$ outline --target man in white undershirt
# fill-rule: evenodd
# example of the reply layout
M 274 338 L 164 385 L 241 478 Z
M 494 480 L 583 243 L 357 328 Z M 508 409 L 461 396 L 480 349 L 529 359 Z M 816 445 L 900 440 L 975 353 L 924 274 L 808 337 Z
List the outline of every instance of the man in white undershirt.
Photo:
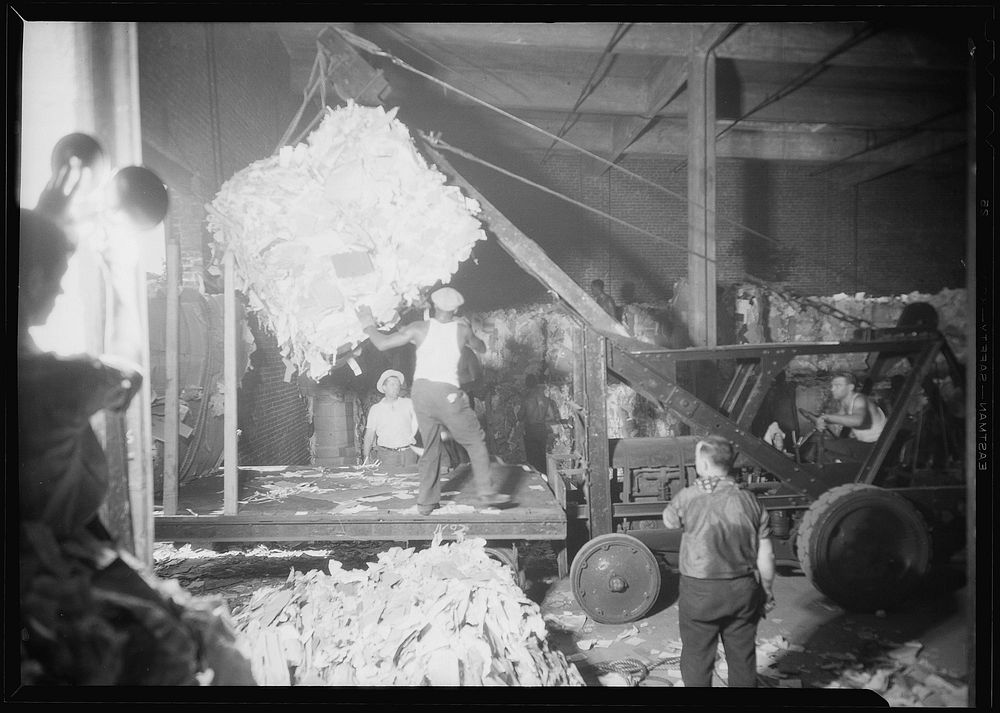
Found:
M 860 391 L 857 377 L 849 372 L 838 372 L 831 380 L 830 390 L 839 410 L 835 413 L 821 413 L 813 419 L 818 430 L 828 429 L 840 436 L 843 428 L 847 427 L 851 429 L 848 439 L 841 437 L 827 440 L 824 445 L 825 451 L 837 459 L 844 461 L 864 461 L 881 435 L 887 420 L 885 414 L 875 402 Z
M 486 352 L 486 344 L 476 336 L 466 320 L 456 318 L 455 311 L 465 300 L 458 291 L 449 287 L 442 287 L 431 294 L 435 312 L 432 318 L 403 325 L 396 333 L 379 333 L 369 306 L 358 308 L 358 315 L 373 345 L 381 352 L 411 343 L 416 346 L 416 363 L 411 394 L 425 451 L 419 460 L 420 480 L 417 505 L 420 515 L 429 515 L 440 506 L 442 458 L 441 431 L 446 428 L 454 440 L 465 448 L 468 453 L 477 494 L 476 503 L 484 507 L 503 507 L 512 505 L 510 496 L 499 492 L 492 480 L 490 461 L 483 429 L 465 394 L 459 386 L 458 365 L 462 347 L 467 346 L 480 353 Z
M 382 466 L 389 470 L 398 471 L 408 469 L 412 471 L 417 463 L 417 453 L 413 448 L 418 427 L 417 419 L 411 399 L 400 396 L 404 378 L 403 373 L 389 368 L 381 374 L 376 385 L 377 390 L 385 395 L 382 400 L 372 405 L 368 413 L 363 445 L 364 463 L 370 463 L 379 460 Z

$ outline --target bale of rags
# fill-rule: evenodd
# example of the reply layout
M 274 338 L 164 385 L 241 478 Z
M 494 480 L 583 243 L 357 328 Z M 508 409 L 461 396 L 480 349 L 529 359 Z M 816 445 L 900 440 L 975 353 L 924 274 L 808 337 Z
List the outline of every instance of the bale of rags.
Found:
M 302 144 L 282 147 L 276 155 L 254 162 L 231 177 L 206 208 L 215 256 L 210 271 L 218 275 L 225 250 L 234 255 L 238 285 L 263 324 L 276 335 L 287 368 L 286 381 L 296 371 L 317 380 L 328 374 L 338 354 L 348 351 L 367 338 L 354 310 L 360 305 L 370 306 L 378 324 L 393 326 L 405 309 L 421 301 L 424 289 L 449 280 L 485 233 L 476 217 L 481 207 L 456 187 L 445 185 L 445 176 L 419 155 L 406 127 L 394 117 L 396 112 L 351 104 L 327 111 L 323 120 Z

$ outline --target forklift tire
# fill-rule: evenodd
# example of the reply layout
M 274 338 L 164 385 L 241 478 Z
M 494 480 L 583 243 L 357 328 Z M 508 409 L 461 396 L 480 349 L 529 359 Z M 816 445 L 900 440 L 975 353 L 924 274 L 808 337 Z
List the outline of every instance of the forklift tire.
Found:
M 930 533 L 923 517 L 909 501 L 897 494 L 872 485 L 853 483 L 832 488 L 812 504 L 802 521 L 797 540 L 797 552 L 802 570 L 819 591 L 848 610 L 871 612 L 888 609 L 905 599 L 925 580 L 931 568 L 932 548 Z

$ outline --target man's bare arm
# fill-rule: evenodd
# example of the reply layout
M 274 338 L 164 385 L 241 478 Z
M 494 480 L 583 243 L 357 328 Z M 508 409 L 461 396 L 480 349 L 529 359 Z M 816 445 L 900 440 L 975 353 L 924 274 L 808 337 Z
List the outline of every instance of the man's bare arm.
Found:
M 468 346 L 475 351 L 479 353 L 485 353 L 486 349 L 485 343 L 477 337 L 471 327 L 465 323 L 462 322 L 466 336 L 462 346 Z
M 362 306 L 357 309 L 357 315 L 363 326 L 364 331 L 378 351 L 384 351 L 402 346 L 411 343 L 418 344 L 418 334 L 417 323 L 411 323 L 400 328 L 397 332 L 386 334 L 378 331 L 370 308 L 366 306 Z
M 828 423 L 853 428 L 859 428 L 864 426 L 869 420 L 869 403 L 867 399 L 864 395 L 860 395 L 860 398 L 855 398 L 852 407 L 851 413 L 847 414 L 822 414 L 819 419 Z M 819 420 L 817 424 L 819 427 Z
M 374 346 L 380 351 L 384 351 L 402 346 L 411 343 L 416 343 L 414 325 L 410 324 L 401 328 L 398 332 L 387 334 L 379 332 L 374 325 L 363 328 L 365 332 Z

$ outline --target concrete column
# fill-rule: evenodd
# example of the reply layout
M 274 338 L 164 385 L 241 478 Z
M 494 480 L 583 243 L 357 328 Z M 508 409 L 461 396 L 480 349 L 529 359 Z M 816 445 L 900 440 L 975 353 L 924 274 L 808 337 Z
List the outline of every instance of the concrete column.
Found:
M 688 280 L 690 292 L 688 333 L 696 346 L 716 346 L 715 203 L 715 55 L 694 48 L 690 54 L 688 84 L 689 101 L 688 116 L 688 207 L 689 221 L 688 244 Z

